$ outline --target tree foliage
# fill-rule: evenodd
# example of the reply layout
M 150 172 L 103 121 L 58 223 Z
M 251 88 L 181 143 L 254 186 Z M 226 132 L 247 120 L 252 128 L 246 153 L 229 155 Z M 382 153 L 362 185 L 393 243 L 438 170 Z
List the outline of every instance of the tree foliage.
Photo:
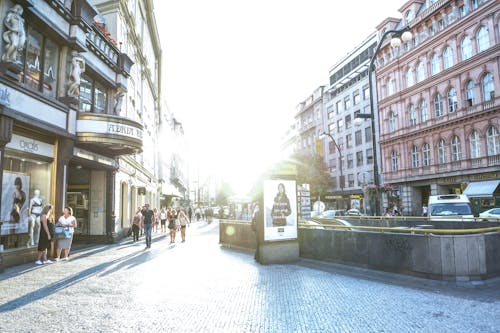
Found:
M 295 153 L 292 157 L 290 162 L 295 163 L 297 170 L 297 184 L 309 184 L 310 186 L 311 193 L 317 195 L 322 195 L 328 191 L 330 184 L 330 177 L 329 170 L 322 156 L 315 152 L 300 151 Z
M 215 200 L 216 205 L 227 205 L 228 203 L 228 198 L 233 195 L 235 194 L 235 193 L 229 184 L 223 181 L 221 184 L 221 186 L 216 195 Z

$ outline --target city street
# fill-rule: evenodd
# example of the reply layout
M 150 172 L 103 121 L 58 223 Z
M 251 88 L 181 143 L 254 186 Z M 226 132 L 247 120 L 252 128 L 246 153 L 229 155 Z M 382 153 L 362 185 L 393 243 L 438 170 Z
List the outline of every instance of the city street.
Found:
M 500 332 L 500 279 L 460 286 L 450 283 L 426 280 L 308 260 L 302 260 L 296 264 L 263 266 L 255 262 L 251 252 L 225 248 L 218 245 L 218 222 L 209 223 L 201 222 L 193 223 L 187 230 L 187 241 L 180 243 L 180 233 L 175 244 L 171 244 L 165 234 L 155 233 L 151 250 L 145 250 L 143 237 L 136 245 L 128 238 L 119 244 L 95 246 L 73 252 L 70 261 L 40 266 L 29 264 L 7 269 L 0 277 L 0 332 L 276 332 Z

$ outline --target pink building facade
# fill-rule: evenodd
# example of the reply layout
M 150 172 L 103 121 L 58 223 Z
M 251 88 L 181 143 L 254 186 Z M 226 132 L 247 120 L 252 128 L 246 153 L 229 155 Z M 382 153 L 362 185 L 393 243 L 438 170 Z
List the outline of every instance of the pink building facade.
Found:
M 396 48 L 392 48 L 389 40 L 382 46 L 377 59 L 376 75 L 378 102 L 382 183 L 394 185 L 404 215 L 420 215 L 429 195 L 461 192 L 471 182 L 500 179 L 500 94 L 495 91 L 500 88 L 500 5 L 499 1 L 453 0 L 428 1 L 411 0 L 400 8 L 403 19 L 388 18 L 377 27 L 380 36 L 386 29 L 399 29 L 409 25 L 414 39 Z

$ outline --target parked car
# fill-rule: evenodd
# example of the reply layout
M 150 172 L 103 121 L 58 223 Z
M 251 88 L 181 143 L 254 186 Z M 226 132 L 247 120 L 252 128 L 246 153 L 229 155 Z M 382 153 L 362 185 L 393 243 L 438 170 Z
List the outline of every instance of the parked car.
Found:
M 356 209 L 351 209 L 346 212 L 346 215 L 351 216 L 362 216 L 364 215 L 360 210 Z
M 479 214 L 479 217 L 485 219 L 482 221 L 489 221 L 485 218 L 490 218 L 499 219 L 500 222 L 500 208 L 496 207 L 498 208 L 493 208 L 485 211 Z
M 331 218 L 339 216 L 345 216 L 346 214 L 345 210 L 339 209 L 341 210 L 327 210 L 316 216 L 316 218 L 323 219 Z
M 428 206 L 428 216 L 431 221 L 440 221 L 444 220 L 448 221 L 467 222 L 474 222 L 474 217 L 471 208 L 470 202 L 467 196 L 462 194 L 449 194 L 445 195 L 435 195 L 429 197 Z

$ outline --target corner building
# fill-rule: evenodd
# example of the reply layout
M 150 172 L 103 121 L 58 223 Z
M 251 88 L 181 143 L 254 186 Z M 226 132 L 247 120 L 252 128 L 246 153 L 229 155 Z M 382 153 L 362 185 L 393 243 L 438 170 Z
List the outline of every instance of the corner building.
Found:
M 75 231 L 75 241 L 82 239 L 109 240 L 115 231 L 116 175 L 119 169 L 119 157 L 142 152 L 144 129 L 142 123 L 123 112 L 123 96 L 128 90 L 127 82 L 133 63 L 127 54 L 121 51 L 119 43 L 96 20 L 97 10 L 86 1 L 41 1 L 0 1 L 0 18 L 3 22 L 1 34 L 9 36 L 10 42 L 3 40 L 0 46 L 1 61 L 0 66 L 0 172 L 0 241 L 6 250 L 28 248 L 35 250 L 39 228 L 38 207 L 50 203 L 54 205 L 57 219 L 64 206 L 71 206 L 78 220 L 78 227 Z
M 460 193 L 472 182 L 500 179 L 500 136 L 499 97 L 495 90 L 499 88 L 500 48 L 500 3 L 496 1 L 461 0 L 457 1 L 407 1 L 400 9 L 403 19 L 388 18 L 377 27 L 380 35 L 387 29 L 399 29 L 409 25 L 414 40 L 393 50 L 388 41 L 381 49 L 377 62 L 376 76 L 378 92 L 380 139 L 384 182 L 393 185 L 398 191 L 404 215 L 420 215 L 429 195 Z M 500 202 L 488 204 L 498 206 Z

